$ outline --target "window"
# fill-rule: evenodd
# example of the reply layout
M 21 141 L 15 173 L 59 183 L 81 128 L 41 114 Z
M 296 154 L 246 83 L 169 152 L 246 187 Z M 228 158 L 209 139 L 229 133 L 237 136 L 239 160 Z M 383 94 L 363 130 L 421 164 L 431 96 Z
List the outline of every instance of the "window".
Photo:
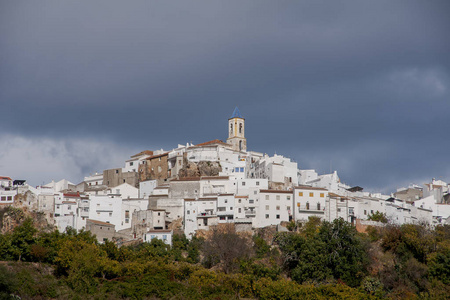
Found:
M 291 207 L 289 206 L 287 206 L 287 210 L 290 211 L 291 209 Z
M 239 167 L 236 167 L 235 170 L 235 172 L 239 172 Z
M 123 179 L 123 183 L 127 182 L 125 181 L 127 180 Z
M 269 205 L 267 205 L 265 206 L 266 210 L 270 210 L 268 209 L 270 208 Z
M 159 173 L 163 171 L 162 170 L 161 166 L 158 166 L 158 171 Z
M 238 212 L 241 213 L 241 208 L 240 209 L 239 207 Z
M 321 208 L 321 207 L 320 203 L 317 203 L 317 210 L 320 210 Z
M 341 212 L 341 208 L 338 208 L 337 211 L 340 212 Z
M 158 212 L 158 216 L 160 216 L 160 212 Z
M 314 197 L 314 193 L 312 192 L 310 192 L 309 195 L 310 197 Z
M 71 205 L 68 205 L 68 210 L 71 210 Z
M 1 199 L 1 201 L 6 201 L 6 196 L 2 196 Z
M 290 200 L 290 196 L 287 196 L 286 199 L 289 200 Z
M 163 235 L 163 239 L 164 241 L 167 240 L 167 235 Z
M 276 200 L 280 200 L 280 195 L 276 195 Z
M 244 172 L 244 168 L 242 166 L 240 169 L 240 172 Z
M 301 198 L 303 196 L 303 192 L 300 192 L 298 193 Z
M 242 186 L 245 186 L 245 182 L 242 182 Z
M 276 219 L 280 219 L 280 215 L 276 215 Z
M 256 189 L 254 192 L 255 196 L 257 193 Z
M 187 210 L 187 214 L 189 215 L 190 214 L 190 210 Z
M 254 202 L 253 198 L 252 200 L 251 198 L 249 201 L 250 204 L 253 204 Z
M 324 193 L 320 193 L 320 197 L 323 198 L 324 197 Z
M 374 213 L 372 209 L 371 212 L 372 215 Z
M 241 199 L 240 200 L 239 198 L 238 203 L 241 203 Z
M 269 219 L 269 214 L 266 214 L 265 217 L 267 219 Z
M 110 212 L 109 214 L 110 218 L 112 216 L 112 212 Z
M 133 166 L 133 162 L 130 162 L 130 166 Z
M 226 200 L 225 198 L 224 203 L 227 203 L 227 199 Z
M 239 126 L 239 133 L 242 133 L 242 123 L 240 123 Z
M 306 205 L 306 209 L 309 210 L 310 209 L 309 204 L 309 202 L 307 202 Z
M 276 206 L 276 210 L 280 210 L 280 206 Z
M 367 212 L 368 211 L 364 210 L 364 215 L 367 215 Z
M 265 200 L 269 200 L 269 195 L 265 195 Z
M 259 186 L 259 181 L 256 181 L 256 186 Z
M 119 170 L 115 170 L 115 173 L 118 174 L 119 172 Z

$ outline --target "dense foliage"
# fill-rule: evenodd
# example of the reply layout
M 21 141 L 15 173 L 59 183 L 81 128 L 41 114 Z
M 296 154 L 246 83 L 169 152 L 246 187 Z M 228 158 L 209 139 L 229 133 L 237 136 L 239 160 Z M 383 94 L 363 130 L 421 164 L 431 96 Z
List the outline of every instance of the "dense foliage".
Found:
M 133 246 L 118 248 L 112 241 L 100 245 L 89 232 L 69 230 L 65 233 L 54 232 L 40 232 L 34 227 L 32 219 L 27 219 L 12 232 L 0 235 L 0 280 L 0 299 L 21 298 L 113 298 L 210 299 L 230 299 L 247 298 L 270 299 L 343 299 L 410 298 L 441 299 L 448 298 L 450 294 L 450 226 L 439 226 L 433 229 L 424 226 L 414 225 L 375 227 L 370 229 L 368 234 L 360 234 L 348 223 L 340 219 L 331 223 L 312 218 L 308 223 L 291 228 L 297 231 L 276 234 L 273 243 L 258 236 L 248 236 L 236 233 L 231 226 L 211 231 L 207 237 L 188 240 L 185 236 L 174 235 L 172 248 L 158 240 Z

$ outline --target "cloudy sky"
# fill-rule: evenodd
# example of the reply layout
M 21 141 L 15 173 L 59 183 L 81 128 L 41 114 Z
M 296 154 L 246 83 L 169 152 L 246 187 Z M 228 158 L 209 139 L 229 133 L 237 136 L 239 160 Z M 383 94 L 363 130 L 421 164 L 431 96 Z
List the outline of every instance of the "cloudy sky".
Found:
M 322 174 L 336 169 L 343 182 L 361 186 L 368 190 L 389 192 L 410 183 L 422 184 L 433 177 L 450 181 L 449 155 L 450 143 L 450 1 L 205 1 L 109 1 L 1 1 L 0 7 L 0 175 L 27 180 L 32 186 L 64 178 L 77 183 L 90 173 L 120 166 L 131 155 L 143 150 L 172 149 L 180 143 L 196 143 L 227 138 L 227 121 L 236 105 L 246 119 L 246 134 L 249 150 L 289 156 L 303 169 L 315 169 Z

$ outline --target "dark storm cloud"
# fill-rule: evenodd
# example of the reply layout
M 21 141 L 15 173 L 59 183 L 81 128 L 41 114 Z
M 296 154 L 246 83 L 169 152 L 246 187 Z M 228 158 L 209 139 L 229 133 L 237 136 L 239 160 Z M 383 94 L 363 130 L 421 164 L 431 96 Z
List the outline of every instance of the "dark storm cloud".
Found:
M 290 155 L 303 168 L 314 168 L 328 173 L 330 162 L 346 181 L 371 188 L 395 187 L 396 182 L 407 182 L 429 177 L 450 176 L 442 162 L 448 158 L 442 150 L 448 148 L 450 69 L 450 40 L 448 36 L 450 5 L 447 1 L 235 1 L 155 2 L 145 1 L 27 2 L 16 1 L 0 4 L 0 100 L 6 112 L 0 122 L 4 129 L 18 136 L 62 139 L 100 136 L 119 144 L 127 143 L 134 148 L 175 147 L 177 143 L 200 142 L 215 138 L 226 139 L 226 120 L 237 104 L 247 121 L 247 136 L 250 150 Z

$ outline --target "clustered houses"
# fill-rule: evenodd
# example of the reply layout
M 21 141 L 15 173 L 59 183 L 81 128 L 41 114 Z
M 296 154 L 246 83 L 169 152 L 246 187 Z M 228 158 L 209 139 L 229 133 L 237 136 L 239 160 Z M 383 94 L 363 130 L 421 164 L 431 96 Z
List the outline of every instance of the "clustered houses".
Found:
M 21 181 L 13 181 L 8 177 L 0 177 L 0 205 L 10 205 L 20 198 L 21 205 L 44 213 L 48 221 L 62 231 L 69 227 L 88 230 L 95 234 L 100 242 L 108 239 L 127 240 L 139 238 L 147 241 L 157 237 L 170 245 L 173 230 L 183 231 L 189 238 L 224 223 L 234 223 L 238 230 L 250 230 L 267 226 L 284 225 L 291 221 L 306 222 L 312 216 L 329 221 L 341 217 L 357 226 L 364 226 L 371 215 L 378 212 L 385 214 L 390 221 L 398 224 L 424 222 L 430 224 L 450 222 L 450 185 L 440 180 L 434 180 L 423 188 L 414 185 L 408 188 L 400 189 L 391 196 L 364 192 L 362 187 L 351 187 L 341 182 L 336 171 L 330 174 L 319 175 L 315 170 L 299 170 L 297 163 L 281 155 L 270 156 L 262 153 L 247 150 L 247 142 L 245 136 L 245 121 L 237 107 L 228 121 L 228 138 L 226 142 L 215 140 L 195 145 L 189 143 L 170 150 L 143 151 L 130 157 L 123 168 L 114 168 L 85 177 L 82 183 L 75 185 L 65 180 L 34 188 Z

